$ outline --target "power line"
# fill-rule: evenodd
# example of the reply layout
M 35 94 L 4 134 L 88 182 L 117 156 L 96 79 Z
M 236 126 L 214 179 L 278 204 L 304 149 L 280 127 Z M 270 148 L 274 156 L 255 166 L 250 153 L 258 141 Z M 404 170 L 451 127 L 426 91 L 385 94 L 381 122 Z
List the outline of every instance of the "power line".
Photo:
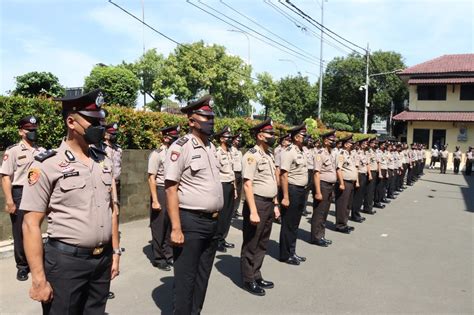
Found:
M 286 3 L 290 4 L 291 6 L 303 15 L 310 19 L 317 24 L 322 28 L 325 30 L 326 30 L 339 38 L 352 45 L 364 51 L 366 51 L 366 49 L 343 37 L 331 30 L 317 21 L 300 9 L 289 0 L 286 0 Z M 281 0 L 278 1 L 281 2 Z
M 303 12 L 304 14 L 301 13 L 297 10 L 287 5 L 280 0 L 279 1 L 280 5 L 281 4 L 286 8 L 290 10 L 301 17 L 320 30 L 323 30 L 324 33 L 329 37 L 340 44 L 341 45 L 347 48 L 351 51 L 361 55 L 363 55 L 363 54 L 353 48 L 342 42 L 330 34 L 324 31 L 324 28 L 320 27 L 316 22 L 315 24 L 314 19 L 313 19 Z
M 147 23 L 143 21 L 138 17 L 129 11 L 117 4 L 112 1 L 114 0 L 108 0 L 109 4 L 110 3 L 125 13 L 141 23 L 156 33 L 174 43 L 179 46 L 191 51 L 193 51 L 193 49 L 183 44 L 169 36 L 163 33 Z M 260 82 L 259 78 L 255 78 L 250 75 L 243 73 L 231 68 L 226 69 L 230 71 L 245 77 L 249 78 L 252 80 Z M 199 53 L 200 56 L 209 61 L 208 57 L 204 55 L 200 54 Z
M 189 0 L 187 0 L 187 4 L 188 3 L 204 12 L 229 25 L 239 30 L 248 34 L 254 38 L 267 44 L 288 54 L 292 55 L 292 56 L 301 60 L 315 65 L 319 65 L 318 61 L 305 55 L 274 40 L 265 35 L 264 35 L 257 31 L 231 18 L 215 9 L 211 7 L 199 0 L 200 3 L 212 10 L 224 16 L 228 19 L 233 21 L 236 23 L 257 34 L 284 48 L 283 49 L 259 37 L 252 34 L 247 31 L 245 31 L 241 28 L 227 21 L 213 13 L 193 3 Z

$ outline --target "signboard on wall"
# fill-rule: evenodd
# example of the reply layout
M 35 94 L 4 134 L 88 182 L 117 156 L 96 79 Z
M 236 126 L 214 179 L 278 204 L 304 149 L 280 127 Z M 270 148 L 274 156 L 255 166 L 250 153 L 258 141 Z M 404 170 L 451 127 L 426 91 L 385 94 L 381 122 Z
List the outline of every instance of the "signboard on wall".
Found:
M 467 128 L 466 126 L 462 126 L 460 127 L 459 128 L 459 133 L 457 137 L 457 140 L 460 141 L 467 141 Z

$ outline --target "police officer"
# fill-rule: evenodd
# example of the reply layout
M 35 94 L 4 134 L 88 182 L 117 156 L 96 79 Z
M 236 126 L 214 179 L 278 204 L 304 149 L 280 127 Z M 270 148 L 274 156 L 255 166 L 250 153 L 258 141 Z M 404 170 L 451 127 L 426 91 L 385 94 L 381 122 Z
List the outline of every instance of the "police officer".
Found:
M 180 110 L 187 115 L 190 128 L 190 133 L 179 139 L 171 145 L 167 153 L 165 163 L 165 185 L 168 211 L 172 227 L 171 240 L 173 246 L 174 270 L 173 304 L 175 314 L 199 314 L 203 307 L 209 279 L 217 247 L 217 217 L 224 204 L 222 184 L 220 180 L 215 146 L 208 140 L 214 129 L 214 113 L 212 109 L 213 101 L 210 94 L 192 102 Z
M 365 219 L 360 213 L 362 205 L 363 205 L 367 187 L 367 183 L 371 177 L 370 166 L 366 152 L 368 145 L 367 138 L 363 138 L 358 141 L 359 148 L 356 152 L 356 161 L 358 168 L 358 177 L 359 187 L 354 188 L 354 194 L 351 212 L 351 219 L 356 222 L 362 223 Z
M 242 184 L 243 183 L 242 178 L 242 153 L 239 149 L 242 147 L 243 141 L 242 134 L 238 132 L 233 138 L 232 145 L 230 149 L 232 156 L 233 160 L 233 164 L 237 194 L 237 198 L 234 201 L 234 206 L 233 217 L 236 218 L 241 214 L 238 211 L 241 202 Z
M 313 205 L 313 214 L 311 220 L 311 243 L 319 246 L 326 247 L 332 243 L 332 241 L 325 238 L 325 228 L 336 180 L 336 164 L 335 157 L 330 153 L 336 144 L 335 129 L 322 134 L 321 135 L 323 147 L 315 153 L 314 160 L 314 189 L 315 193 Z
M 377 158 L 375 150 L 378 144 L 376 136 L 368 141 L 368 147 L 366 151 L 367 162 L 370 169 L 367 180 L 366 192 L 364 198 L 364 203 L 363 212 L 369 214 L 374 215 L 377 211 L 372 209 L 374 206 L 380 208 L 384 206 L 380 203 L 374 204 L 374 200 L 376 185 L 377 180 L 379 171 L 379 163 L 377 162 Z
M 32 273 L 32 284 L 30 298 L 42 302 L 44 314 L 100 314 L 104 313 L 111 280 L 119 273 L 119 258 L 121 254 L 118 231 L 118 202 L 116 198 L 115 183 L 112 176 L 112 163 L 105 152 L 90 146 L 98 143 L 103 139 L 105 130 L 100 121 L 106 115 L 101 109 L 103 98 L 100 90 L 94 90 L 84 95 L 62 99 L 63 116 L 67 129 L 67 135 L 57 150 L 49 150 L 37 155 L 28 172 L 28 184 L 24 188 L 24 193 L 28 198 L 22 200 L 20 208 L 26 211 L 23 226 L 25 250 Z M 47 213 L 48 215 L 48 240 L 43 249 L 40 226 Z
M 173 256 L 170 239 L 171 226 L 167 209 L 165 187 L 164 165 L 167 152 L 170 145 L 179 138 L 180 126 L 176 125 L 174 126 L 166 127 L 160 130 L 163 138 L 163 143 L 159 149 L 155 150 L 150 154 L 148 164 L 148 181 L 150 192 L 151 201 L 150 208 L 150 225 L 152 237 L 152 247 L 153 259 L 152 264 L 159 269 L 166 271 L 170 271 L 173 263 Z
M 242 212 L 243 218 L 243 241 L 241 253 L 241 271 L 243 283 L 243 288 L 252 294 L 260 296 L 265 295 L 265 289 L 270 289 L 274 287 L 274 283 L 264 279 L 260 270 L 262 266 L 271 232 L 274 217 L 280 217 L 277 195 L 277 185 L 274 161 L 270 148 L 274 145 L 275 139 L 271 118 L 269 118 L 249 130 L 254 134 L 256 141 L 256 145 L 247 152 L 243 158 L 243 172 L 245 201 Z
M 276 167 L 277 181 L 279 189 L 279 200 L 283 199 L 282 198 L 282 194 L 280 182 L 280 171 L 281 157 L 281 153 L 286 150 L 286 149 L 291 143 L 291 135 L 289 134 L 285 134 L 279 137 L 279 144 L 274 150 L 275 165 Z
M 466 160 L 465 171 L 465 175 L 470 176 L 472 172 L 472 167 L 474 159 L 474 154 L 473 149 L 470 145 L 466 153 Z
M 307 203 L 308 197 L 311 193 L 311 197 L 313 200 L 314 196 L 313 190 L 314 188 L 313 176 L 314 174 L 314 140 L 309 134 L 304 141 L 303 150 L 306 155 L 307 160 L 308 176 L 308 182 L 306 186 L 306 194 L 305 199 L 306 201 L 303 212 L 303 217 L 308 215 L 312 213 L 307 210 Z
M 456 146 L 455 150 L 453 153 L 453 158 L 454 170 L 453 170 L 455 174 L 458 174 L 459 172 L 460 165 L 462 156 L 462 152 L 460 151 L 460 147 L 458 146 Z
M 298 265 L 307 259 L 296 254 L 296 245 L 298 228 L 305 205 L 306 187 L 308 180 L 307 159 L 303 149 L 303 142 L 306 135 L 306 127 L 304 123 L 289 130 L 292 140 L 292 144 L 281 154 L 281 172 L 280 179 L 283 196 L 281 203 L 281 220 L 280 243 L 280 261 L 293 265 Z
M 217 250 L 225 253 L 227 248 L 234 248 L 235 244 L 229 243 L 225 240 L 228 234 L 234 209 L 234 201 L 237 196 L 236 183 L 235 185 L 234 162 L 230 149 L 232 145 L 233 137 L 229 126 L 225 126 L 220 132 L 216 133 L 214 137 L 219 140 L 220 146 L 217 148 L 216 157 L 218 161 L 219 174 L 223 189 L 224 203 L 223 207 L 219 214 L 217 233 L 218 245 Z
M 5 211 L 10 214 L 12 226 L 12 232 L 14 244 L 14 254 L 17 270 L 17 280 L 24 281 L 28 279 L 29 268 L 27 260 L 24 252 L 22 228 L 24 212 L 19 209 L 23 193 L 23 188 L 27 183 L 27 171 L 34 159 L 34 156 L 44 150 L 36 145 L 38 124 L 35 116 L 27 116 L 18 121 L 18 132 L 21 138 L 19 142 L 7 148 L 3 157 L 3 162 L 0 169 L 0 173 L 2 176 L 2 187 L 6 201 L 5 207 Z
M 122 163 L 122 149 L 117 142 L 118 131 L 118 123 L 114 122 L 106 125 L 104 140 L 105 147 L 105 151 L 108 157 L 112 160 L 113 166 L 113 175 L 115 180 L 118 198 L 120 202 L 120 191 L 121 193 L 120 184 L 121 167 Z
M 449 156 L 449 152 L 446 145 L 444 145 L 440 153 L 440 162 L 441 166 L 440 167 L 440 173 L 445 175 L 447 166 L 447 161 Z
M 388 177 L 388 161 L 385 149 L 385 141 L 379 141 L 379 149 L 377 152 L 377 159 L 380 166 L 380 171 L 378 177 L 376 191 L 376 203 L 390 203 L 390 201 L 386 199 L 386 188 Z
M 343 146 L 337 156 L 336 172 L 338 181 L 338 186 L 336 189 L 336 231 L 348 234 L 355 228 L 347 225 L 349 216 L 349 212 L 352 207 L 353 196 L 354 188 L 358 188 L 358 171 L 355 156 L 350 154 L 353 145 L 352 134 L 340 140 Z

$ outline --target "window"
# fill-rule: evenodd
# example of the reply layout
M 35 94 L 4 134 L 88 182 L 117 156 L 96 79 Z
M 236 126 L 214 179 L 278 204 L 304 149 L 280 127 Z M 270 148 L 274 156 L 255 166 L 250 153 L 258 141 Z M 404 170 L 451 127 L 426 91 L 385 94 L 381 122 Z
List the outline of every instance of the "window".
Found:
M 430 129 L 414 129 L 413 132 L 413 143 L 424 144 L 427 148 L 429 144 L 429 141 Z
M 461 85 L 460 96 L 460 100 L 474 100 L 474 84 L 463 84 Z
M 417 88 L 418 100 L 446 100 L 447 86 L 445 85 L 418 85 Z
M 432 145 L 437 145 L 438 149 L 442 147 L 441 146 L 445 145 L 446 137 L 446 130 L 444 129 L 435 129 L 434 128 L 433 133 Z

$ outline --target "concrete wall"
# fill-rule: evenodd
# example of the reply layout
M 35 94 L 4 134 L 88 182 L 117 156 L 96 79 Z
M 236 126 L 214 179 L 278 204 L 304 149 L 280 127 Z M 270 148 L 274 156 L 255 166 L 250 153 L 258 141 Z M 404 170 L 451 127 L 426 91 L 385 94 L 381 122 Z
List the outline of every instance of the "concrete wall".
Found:
M 148 156 L 151 150 L 124 150 L 122 165 L 123 165 L 121 179 L 121 205 L 120 222 L 126 222 L 150 216 L 149 215 L 149 190 L 147 180 L 147 168 Z M 3 192 L 0 188 L 0 240 L 5 240 L 11 238 L 11 225 L 9 215 L 3 211 L 5 203 Z M 0 156 L 3 156 L 3 152 L 0 152 Z
M 460 85 L 458 84 L 456 85 L 447 85 L 447 96 L 445 101 L 419 101 L 417 93 L 417 85 L 409 85 L 409 109 L 412 111 L 474 111 L 474 101 L 460 101 Z

